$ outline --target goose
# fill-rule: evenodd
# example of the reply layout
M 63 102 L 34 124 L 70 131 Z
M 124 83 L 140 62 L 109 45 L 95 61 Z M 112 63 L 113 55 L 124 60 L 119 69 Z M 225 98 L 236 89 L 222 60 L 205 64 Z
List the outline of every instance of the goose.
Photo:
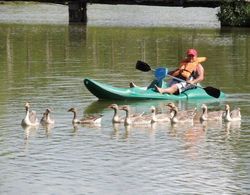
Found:
M 110 108 L 114 110 L 114 114 L 112 118 L 112 122 L 115 123 L 123 123 L 124 122 L 124 118 L 121 118 L 118 114 L 118 112 L 119 108 L 117 104 L 112 104 L 107 107 Z
M 156 110 L 155 106 L 151 106 L 152 118 L 152 122 L 170 122 L 170 115 L 165 113 L 157 114 L 156 115 Z
M 171 118 L 170 116 L 171 123 L 180 123 L 180 122 L 182 123 L 193 122 L 193 118 L 194 118 L 196 112 L 195 111 L 191 112 L 192 111 L 188 112 L 178 112 L 178 108 L 174 105 L 172 104 L 168 105 L 170 104 L 166 105 L 170 108 Z
M 203 103 L 201 107 L 202 109 L 202 113 L 200 117 L 200 121 L 215 120 L 222 120 L 222 117 L 223 111 L 216 111 L 208 112 L 208 109 L 206 105 L 204 104 Z
M 51 111 L 52 113 L 51 109 L 47 108 L 43 114 L 43 116 L 41 120 L 40 121 L 41 124 L 43 125 L 50 124 L 54 124 L 55 123 L 54 118 L 53 120 L 50 116 Z
M 197 110 L 197 108 L 193 108 L 195 109 L 184 110 L 180 110 L 182 111 L 178 110 L 178 115 L 184 115 L 182 116 L 189 115 L 193 115 L 195 117 Z M 177 106 L 172 102 L 171 102 L 167 104 L 167 108 L 168 106 L 170 109 L 170 113 L 173 117 L 173 111 L 171 114 L 171 108 L 175 108 L 177 109 Z
M 125 105 L 123 106 L 118 109 L 123 110 L 126 112 L 126 116 L 124 122 L 124 124 L 125 126 L 134 124 L 137 125 L 151 124 L 151 122 L 152 116 L 150 115 L 146 115 L 132 116 L 131 113 L 131 109 L 129 105 Z
M 75 108 L 71 108 L 67 111 L 70 112 L 74 113 L 73 114 L 72 124 L 100 124 L 102 119 L 102 116 L 104 115 L 93 116 L 95 115 L 91 116 L 88 116 L 79 120 L 78 118 L 77 120 L 77 109 Z
M 115 123 L 124 123 L 124 121 L 125 117 L 120 117 L 118 114 L 119 106 L 116 104 L 112 104 L 107 107 L 110 108 L 114 110 L 114 114 L 112 118 L 112 122 Z M 145 113 L 143 112 L 141 113 L 135 113 L 130 116 L 132 117 L 141 116 Z
M 39 125 L 39 124 L 38 120 L 36 116 L 36 112 L 34 111 L 30 111 L 30 106 L 29 102 L 26 102 L 25 105 L 26 115 L 24 119 L 22 120 L 21 125 L 24 126 L 35 126 Z
M 228 122 L 231 121 L 240 121 L 241 119 L 241 115 L 240 108 L 236 108 L 236 109 L 230 112 L 230 107 L 227 103 L 225 106 L 225 112 L 223 113 L 223 117 L 224 121 Z

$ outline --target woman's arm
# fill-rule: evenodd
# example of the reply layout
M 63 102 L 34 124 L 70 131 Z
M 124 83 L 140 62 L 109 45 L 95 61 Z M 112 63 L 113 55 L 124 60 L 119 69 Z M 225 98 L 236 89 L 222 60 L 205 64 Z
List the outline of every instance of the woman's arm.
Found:
M 188 83 L 193 84 L 195 84 L 200 82 L 204 80 L 204 69 L 202 65 L 200 64 L 198 64 L 197 67 L 196 72 L 197 70 L 198 76 L 198 77 L 193 80 L 189 81 L 188 82 Z

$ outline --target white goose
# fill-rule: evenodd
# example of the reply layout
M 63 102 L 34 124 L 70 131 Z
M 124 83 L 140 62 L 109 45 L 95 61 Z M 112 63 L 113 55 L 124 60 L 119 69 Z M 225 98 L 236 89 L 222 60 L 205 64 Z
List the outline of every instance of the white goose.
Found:
M 50 116 L 51 111 L 52 113 L 51 109 L 47 108 L 43 114 L 43 116 L 41 120 L 40 121 L 40 122 L 42 125 L 53 124 L 55 123 L 54 118 L 53 120 Z
M 151 106 L 152 118 L 152 122 L 170 122 L 170 114 L 163 113 L 159 114 L 156 114 L 156 110 L 155 106 Z
M 21 125 L 24 126 L 35 126 L 39 125 L 39 124 L 38 120 L 36 116 L 36 112 L 34 111 L 30 111 L 30 106 L 29 102 L 26 102 L 25 106 L 26 114 L 25 118 L 22 120 Z
M 84 117 L 86 118 L 78 119 L 77 118 L 77 109 L 75 108 L 71 108 L 67 111 L 70 112 L 74 113 L 73 114 L 72 124 L 100 124 L 102 120 L 102 116 L 104 115 L 99 115 L 93 116 L 95 115 Z
M 223 117 L 224 121 L 228 122 L 231 121 L 240 121 L 241 119 L 241 115 L 240 108 L 238 108 L 230 112 L 230 107 L 227 103 L 225 106 L 225 112 L 223 113 Z
M 222 117 L 223 111 L 216 111 L 208 112 L 208 109 L 206 105 L 204 104 L 203 103 L 201 107 L 202 109 L 202 113 L 200 117 L 200 121 L 204 121 L 211 120 L 215 121 L 215 120 L 219 121 L 217 120 L 222 120 Z
M 195 111 L 191 112 L 192 111 L 188 112 L 182 111 L 183 112 L 178 112 L 178 108 L 173 104 L 170 104 L 166 105 L 170 108 L 171 118 L 170 116 L 171 123 L 184 123 L 193 122 L 193 119 L 196 113 Z
M 131 114 L 131 110 L 130 106 L 126 105 L 125 105 L 121 107 L 120 106 L 120 110 L 124 110 L 126 112 L 126 116 L 124 122 L 124 124 L 125 126 L 134 124 L 136 125 L 140 125 L 151 124 L 151 122 L 152 116 L 150 115 L 146 115 L 132 116 Z

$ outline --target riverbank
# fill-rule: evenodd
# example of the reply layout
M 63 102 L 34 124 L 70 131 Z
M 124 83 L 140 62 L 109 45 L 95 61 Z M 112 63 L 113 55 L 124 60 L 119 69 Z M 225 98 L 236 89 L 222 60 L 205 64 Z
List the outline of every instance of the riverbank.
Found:
M 87 25 L 94 26 L 121 26 L 128 27 L 126 26 L 135 27 L 173 27 L 196 28 L 219 28 L 220 24 L 216 16 L 218 12 L 218 8 L 191 8 L 174 7 L 152 6 L 124 5 L 113 5 L 93 4 L 89 4 L 87 8 L 88 21 Z M 69 19 L 68 12 L 68 6 L 56 4 L 38 3 L 29 3 L 19 2 L 16 4 L 12 2 L 0 4 L 0 23 L 37 24 L 68 24 Z
M 29 24 L 68 24 L 68 7 L 64 5 L 55 4 L 49 3 L 27 2 L 1 2 L 0 5 L 0 23 L 8 23 Z

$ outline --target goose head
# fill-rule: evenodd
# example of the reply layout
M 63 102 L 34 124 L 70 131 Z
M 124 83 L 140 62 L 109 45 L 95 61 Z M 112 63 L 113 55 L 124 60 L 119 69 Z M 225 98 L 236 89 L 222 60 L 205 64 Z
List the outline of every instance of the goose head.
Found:
M 174 111 L 174 112 L 178 112 L 178 108 L 174 105 L 173 106 L 169 106 L 171 112 Z
M 172 114 L 172 117 L 174 112 L 178 112 L 178 109 L 173 102 L 171 102 L 167 104 L 167 106 L 170 110 L 171 116 Z
M 52 112 L 53 111 L 49 108 L 47 108 L 45 112 L 48 114 Z
M 26 111 L 28 111 L 30 107 L 30 105 L 28 101 L 27 103 L 26 101 L 25 106 Z
M 76 108 L 71 108 L 67 111 L 70 112 L 76 113 L 77 112 Z
M 173 102 L 171 102 L 167 104 L 167 107 L 171 108 L 169 109 L 173 108 L 177 108 Z
M 112 104 L 107 107 L 115 110 L 118 110 L 119 108 L 117 104 Z
M 131 109 L 130 108 L 128 105 L 124 105 L 123 107 L 122 105 L 119 109 L 119 110 L 123 110 L 129 112 L 130 112 Z
M 175 112 L 173 113 L 177 112 L 176 113 L 178 112 L 178 108 L 176 107 L 174 103 L 168 103 L 167 106 L 168 108 L 169 106 L 170 112 L 171 113 Z

